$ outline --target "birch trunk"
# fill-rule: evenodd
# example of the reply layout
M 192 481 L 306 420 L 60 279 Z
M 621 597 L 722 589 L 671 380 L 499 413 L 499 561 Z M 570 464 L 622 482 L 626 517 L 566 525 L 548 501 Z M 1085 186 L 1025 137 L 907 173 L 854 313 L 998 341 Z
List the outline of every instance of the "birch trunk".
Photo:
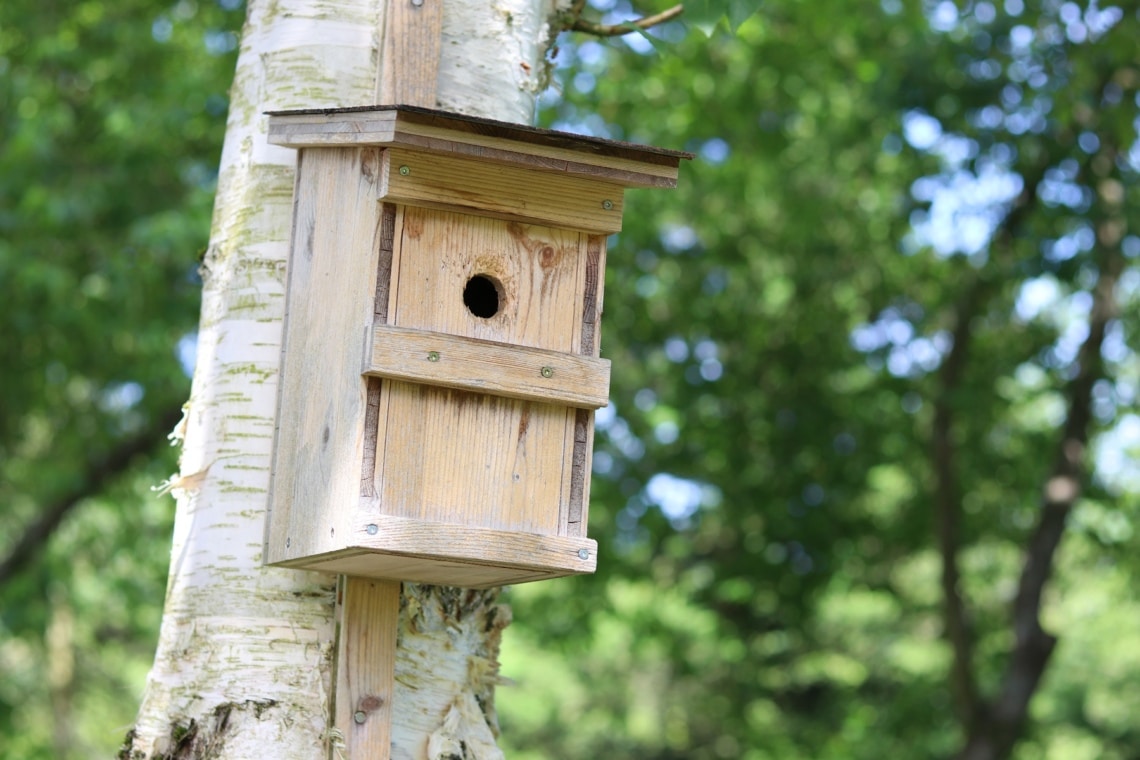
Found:
M 184 440 L 179 475 L 171 482 L 177 505 L 171 565 L 159 644 L 137 721 L 119 755 L 125 758 L 323 758 L 340 755 L 329 712 L 334 648 L 335 576 L 261 567 L 261 556 L 274 415 L 295 152 L 266 144 L 266 110 L 364 105 L 376 103 L 385 0 L 251 0 L 233 87 L 209 249 L 202 268 L 204 286 L 196 369 L 185 417 L 175 434 Z M 499 758 L 493 702 L 499 634 L 510 618 L 493 593 L 406 586 L 402 605 L 393 720 L 393 758 Z M 440 108 L 529 124 L 550 35 L 549 19 L 555 0 L 422 0 L 444 3 L 444 28 L 438 92 Z

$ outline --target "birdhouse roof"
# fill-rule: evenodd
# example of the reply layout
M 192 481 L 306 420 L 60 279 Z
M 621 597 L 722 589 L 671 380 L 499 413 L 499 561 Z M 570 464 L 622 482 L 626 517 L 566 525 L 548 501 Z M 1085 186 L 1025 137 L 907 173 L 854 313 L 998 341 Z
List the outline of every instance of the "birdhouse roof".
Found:
M 536 170 L 595 178 L 629 187 L 675 187 L 680 160 L 694 158 L 690 153 L 527 126 L 407 105 L 379 105 L 346 108 L 269 111 L 269 143 L 296 148 L 373 145 L 402 147 L 432 153 L 449 153 L 492 163 L 523 165 Z

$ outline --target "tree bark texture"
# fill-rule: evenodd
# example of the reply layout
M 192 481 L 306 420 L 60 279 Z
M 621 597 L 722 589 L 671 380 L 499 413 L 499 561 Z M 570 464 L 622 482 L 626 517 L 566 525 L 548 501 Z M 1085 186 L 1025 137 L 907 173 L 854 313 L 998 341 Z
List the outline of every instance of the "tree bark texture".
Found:
M 232 92 L 209 249 L 201 269 L 204 285 L 194 386 L 179 433 L 184 438 L 179 473 L 171 482 L 177 505 L 170 572 L 159 644 L 137 721 L 120 753 L 123 758 L 327 758 L 343 754 L 330 715 L 335 646 L 335 576 L 263 567 L 261 557 L 270 462 L 296 152 L 266 144 L 266 110 L 371 105 L 378 99 L 386 0 L 251 0 Z M 406 585 L 402 596 L 393 716 L 393 758 L 498 758 L 493 700 L 499 637 L 510 616 L 493 593 Z M 544 74 L 544 55 L 551 41 L 552 0 L 422 0 L 444 3 L 437 106 L 443 109 L 529 124 Z

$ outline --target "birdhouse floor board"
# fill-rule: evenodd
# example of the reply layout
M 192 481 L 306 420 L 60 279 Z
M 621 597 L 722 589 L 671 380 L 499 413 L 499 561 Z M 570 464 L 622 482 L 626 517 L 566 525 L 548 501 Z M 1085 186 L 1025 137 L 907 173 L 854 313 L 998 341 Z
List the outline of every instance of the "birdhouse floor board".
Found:
M 382 193 L 386 200 L 457 211 L 598 233 L 620 232 L 624 189 L 620 184 L 565 175 L 555 175 L 526 168 L 460 157 L 392 148 L 385 151 L 385 184 Z
M 363 374 L 466 390 L 518 399 L 590 409 L 600 408 L 608 403 L 609 381 L 609 362 L 603 359 L 387 325 L 376 325 L 371 330 L 370 361 Z
M 474 528 L 465 525 L 437 523 L 381 515 L 358 517 L 358 524 L 352 535 L 352 545 L 341 551 L 277 563 L 288 566 L 376 578 L 386 578 L 469 587 L 481 587 L 559 576 L 595 572 L 597 543 L 585 538 L 549 536 Z M 587 559 L 582 559 L 579 552 L 584 552 Z

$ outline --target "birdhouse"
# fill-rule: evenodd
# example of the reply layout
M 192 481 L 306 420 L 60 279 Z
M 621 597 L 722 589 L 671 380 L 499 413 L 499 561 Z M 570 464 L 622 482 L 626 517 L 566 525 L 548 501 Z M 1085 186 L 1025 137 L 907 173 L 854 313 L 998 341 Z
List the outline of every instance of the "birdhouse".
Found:
M 269 143 L 299 149 L 265 557 L 266 563 L 367 577 L 473 587 L 500 585 L 595 571 L 597 544 L 586 536 L 594 410 L 607 404 L 610 367 L 598 354 L 606 237 L 620 229 L 626 187 L 675 187 L 679 161 L 688 154 L 403 106 L 271 113 Z

